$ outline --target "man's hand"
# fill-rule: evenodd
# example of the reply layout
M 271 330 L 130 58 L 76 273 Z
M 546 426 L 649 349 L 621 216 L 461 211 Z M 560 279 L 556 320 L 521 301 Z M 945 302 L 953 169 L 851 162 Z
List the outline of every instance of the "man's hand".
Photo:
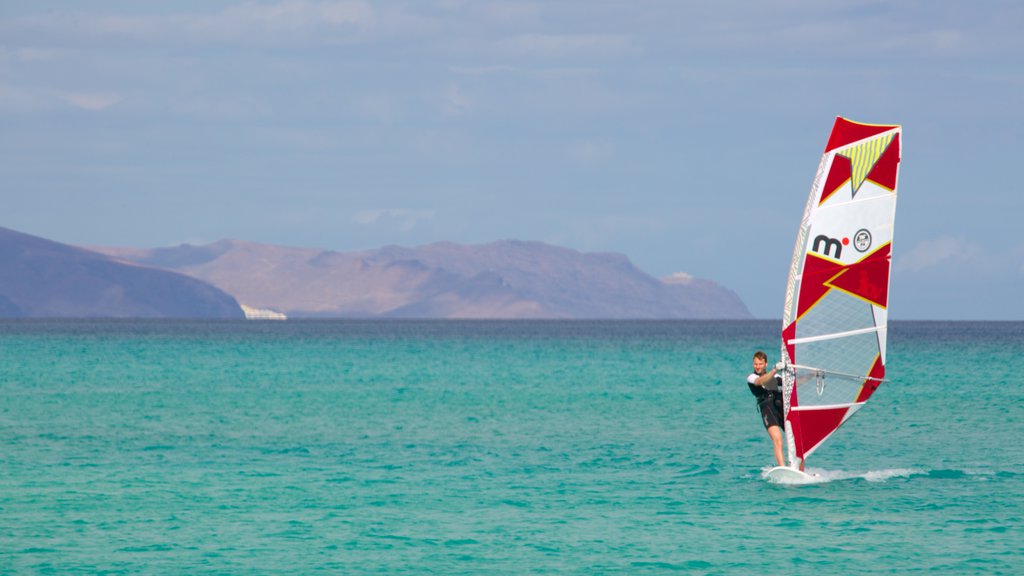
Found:
M 776 364 L 774 368 L 776 372 L 781 372 L 785 370 L 786 366 L 785 362 L 780 361 Z

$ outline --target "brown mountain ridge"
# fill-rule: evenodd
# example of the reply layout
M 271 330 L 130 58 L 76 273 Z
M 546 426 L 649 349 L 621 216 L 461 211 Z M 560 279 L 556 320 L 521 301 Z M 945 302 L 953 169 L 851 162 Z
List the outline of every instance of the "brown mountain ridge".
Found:
M 91 248 L 125 262 L 182 273 L 215 286 L 249 307 L 273 310 L 295 317 L 519 318 L 613 319 L 750 318 L 750 313 L 735 293 L 709 280 L 696 279 L 683 274 L 664 279 L 653 278 L 635 267 L 625 255 L 610 253 L 585 253 L 544 243 L 504 240 L 478 246 L 441 242 L 413 248 L 390 246 L 374 250 L 347 252 L 278 246 L 237 240 L 224 240 L 206 245 L 151 249 Z

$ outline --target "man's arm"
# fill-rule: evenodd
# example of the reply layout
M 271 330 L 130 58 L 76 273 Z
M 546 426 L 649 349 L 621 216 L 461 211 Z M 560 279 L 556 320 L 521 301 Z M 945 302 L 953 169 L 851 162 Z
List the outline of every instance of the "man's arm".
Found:
M 764 387 L 768 383 L 775 379 L 776 375 L 776 369 L 773 369 L 761 375 L 755 379 L 754 384 L 758 386 Z

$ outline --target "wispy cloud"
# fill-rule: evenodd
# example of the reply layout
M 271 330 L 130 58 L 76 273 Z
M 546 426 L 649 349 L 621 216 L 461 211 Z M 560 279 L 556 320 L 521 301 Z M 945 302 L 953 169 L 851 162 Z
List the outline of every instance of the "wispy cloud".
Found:
M 396 122 L 405 114 L 405 104 L 399 96 L 384 92 L 362 94 L 356 98 L 351 107 L 352 111 L 357 117 L 375 122 L 388 124 Z
M 315 38 L 317 33 L 336 33 L 341 30 L 354 30 L 371 26 L 378 21 L 374 9 L 367 1 L 349 1 L 284 0 L 276 3 L 244 2 L 229 5 L 216 12 L 185 12 L 139 15 L 108 12 L 54 11 L 13 19 L 3 24 L 5 29 L 23 32 L 37 32 L 58 33 L 65 37 L 118 38 L 151 42 L 171 40 L 179 41 L 232 42 L 240 41 L 261 43 L 285 40 L 307 42 Z
M 31 86 L 0 86 L 0 113 L 14 113 L 37 112 L 46 110 L 74 108 L 89 111 L 101 111 L 111 107 L 125 100 L 125 96 L 114 92 L 67 91 L 50 88 Z
M 193 16 L 183 21 L 184 26 L 190 31 L 201 37 L 226 39 L 253 38 L 255 34 L 267 34 L 274 36 L 315 33 L 320 31 L 362 27 L 374 24 L 376 17 L 373 7 L 368 2 L 317 2 L 306 0 L 287 0 L 271 4 L 248 2 L 227 7 L 218 14 Z
M 445 116 L 460 116 L 472 111 L 473 103 L 471 99 L 460 86 L 454 84 L 449 86 L 443 91 L 442 98 L 442 111 Z
M 32 47 L 23 47 L 11 49 L 0 48 L 0 62 L 43 62 L 55 60 L 66 56 L 66 52 L 61 50 L 49 49 L 44 49 Z
M 919 243 L 903 256 L 895 258 L 894 271 L 921 272 L 945 266 L 960 266 L 970 263 L 976 263 L 983 254 L 983 246 L 962 237 L 944 236 L 923 241 Z
M 403 231 L 409 231 L 415 228 L 420 222 L 433 219 L 437 213 L 433 210 L 422 210 L 400 209 L 390 208 L 392 209 L 366 209 L 355 212 L 352 219 L 355 223 L 366 226 L 377 225 L 393 226 Z
M 576 141 L 570 144 L 567 148 L 567 154 L 570 159 L 578 164 L 590 166 L 604 163 L 611 159 L 614 155 L 614 145 L 610 142 L 606 140 L 597 140 L 590 139 Z
M 498 45 L 502 50 L 512 54 L 547 57 L 558 57 L 588 55 L 605 56 L 637 52 L 630 35 L 566 34 L 523 34 L 499 41 Z
M 100 111 L 116 104 L 122 100 L 122 96 L 112 93 L 86 93 L 76 92 L 64 94 L 63 99 L 73 106 L 82 109 L 94 111 Z
M 942 236 L 921 241 L 903 256 L 896 255 L 893 266 L 895 272 L 925 273 L 939 271 L 951 277 L 957 276 L 980 275 L 991 278 L 997 277 L 1024 276 L 1024 244 L 992 245 L 959 236 Z
M 633 238 L 644 235 L 656 235 L 656 232 L 670 226 L 663 214 L 610 214 L 606 213 L 587 216 L 571 215 L 552 215 L 552 219 L 558 221 L 559 227 L 557 231 L 543 238 L 547 242 L 558 245 L 572 246 L 581 250 L 594 251 L 616 251 L 615 246 L 621 245 L 622 239 Z
M 258 97 L 238 94 L 221 94 L 214 97 L 204 95 L 200 96 L 191 96 L 183 98 L 179 101 L 169 103 L 168 107 L 178 114 L 208 120 L 227 121 L 266 116 L 270 111 L 268 105 Z
M 449 69 L 454 74 L 470 76 L 486 76 L 511 73 L 517 70 L 509 65 L 480 65 L 478 66 L 450 66 Z

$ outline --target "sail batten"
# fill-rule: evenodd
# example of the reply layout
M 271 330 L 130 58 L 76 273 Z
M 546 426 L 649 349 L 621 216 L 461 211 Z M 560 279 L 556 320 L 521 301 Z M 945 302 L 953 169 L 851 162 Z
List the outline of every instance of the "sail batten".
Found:
M 862 334 L 876 332 L 884 329 L 884 327 L 876 326 L 870 326 L 870 327 L 834 333 L 822 334 L 818 335 L 792 339 L 788 343 L 795 345 L 847 337 Z
M 845 409 L 856 406 L 862 406 L 865 402 L 853 402 L 855 403 L 816 406 L 801 406 L 792 408 L 791 411 L 801 412 L 817 410 L 824 410 Z
M 884 381 L 885 369 L 889 282 L 898 175 L 902 141 L 900 125 L 864 124 L 837 117 L 816 173 L 797 234 L 786 291 L 782 330 L 782 358 L 790 367 L 783 376 L 787 449 L 791 466 L 798 465 L 858 410 Z

